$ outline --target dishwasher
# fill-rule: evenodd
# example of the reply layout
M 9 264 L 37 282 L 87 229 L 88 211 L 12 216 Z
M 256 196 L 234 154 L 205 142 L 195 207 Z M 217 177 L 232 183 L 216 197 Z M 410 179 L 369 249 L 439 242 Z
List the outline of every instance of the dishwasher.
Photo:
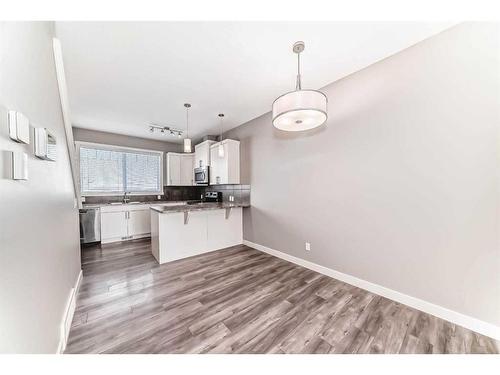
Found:
M 101 242 L 100 219 L 100 208 L 96 207 L 97 208 L 85 208 L 79 210 L 80 232 L 80 243 L 84 244 L 96 242 Z

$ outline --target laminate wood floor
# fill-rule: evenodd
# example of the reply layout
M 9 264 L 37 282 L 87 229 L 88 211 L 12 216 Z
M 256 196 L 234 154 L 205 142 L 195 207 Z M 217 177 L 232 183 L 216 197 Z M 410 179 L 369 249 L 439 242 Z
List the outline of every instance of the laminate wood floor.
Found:
M 242 245 L 224 249 L 159 266 L 151 254 L 151 242 L 145 239 L 83 249 L 82 258 L 84 275 L 77 301 L 77 306 L 65 353 L 498 353 L 497 343 L 493 340 L 446 321 Z

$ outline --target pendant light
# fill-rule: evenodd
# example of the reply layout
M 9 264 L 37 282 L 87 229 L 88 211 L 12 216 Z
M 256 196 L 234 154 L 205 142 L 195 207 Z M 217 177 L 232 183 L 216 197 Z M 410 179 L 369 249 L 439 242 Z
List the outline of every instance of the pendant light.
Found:
M 192 151 L 191 144 L 191 140 L 189 137 L 189 109 L 191 106 L 191 104 L 187 103 L 185 103 L 184 106 L 186 109 L 186 137 L 183 142 L 184 147 L 183 148 L 185 153 L 191 153 Z
M 223 121 L 224 115 L 225 114 L 221 113 L 217 115 L 220 119 L 220 134 L 218 150 L 218 156 L 222 158 L 224 157 L 224 145 L 222 144 L 223 136 Z
M 327 119 L 327 98 L 325 94 L 316 90 L 303 90 L 301 86 L 300 59 L 300 53 L 304 51 L 305 45 L 301 40 L 293 44 L 293 52 L 297 54 L 297 74 L 296 87 L 295 91 L 289 92 L 279 97 L 273 102 L 272 109 L 272 124 L 278 129 L 286 131 L 302 131 L 312 129 L 325 123 Z

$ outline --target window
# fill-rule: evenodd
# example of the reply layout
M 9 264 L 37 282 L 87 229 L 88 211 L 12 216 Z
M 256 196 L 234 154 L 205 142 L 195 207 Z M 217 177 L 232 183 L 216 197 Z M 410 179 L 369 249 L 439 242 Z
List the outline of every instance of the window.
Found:
M 120 195 L 126 192 L 132 194 L 162 194 L 163 152 L 135 149 L 105 145 L 76 142 L 79 154 L 80 172 L 80 188 L 82 196 L 97 195 Z

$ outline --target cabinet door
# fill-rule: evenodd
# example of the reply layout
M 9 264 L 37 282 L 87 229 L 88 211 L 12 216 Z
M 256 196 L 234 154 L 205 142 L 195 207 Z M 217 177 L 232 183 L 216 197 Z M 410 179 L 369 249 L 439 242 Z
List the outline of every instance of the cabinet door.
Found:
M 149 208 L 148 210 L 134 210 L 129 212 L 128 227 L 128 235 L 131 236 L 145 235 L 151 233 L 151 217 Z
M 210 185 L 224 184 L 228 177 L 224 178 L 224 169 L 227 164 L 226 160 L 227 154 L 225 151 L 224 157 L 220 157 L 218 153 L 218 144 L 211 146 L 210 151 L 210 159 L 211 163 L 210 168 Z
M 209 151 L 209 145 L 207 144 L 200 144 L 202 145 L 197 145 L 195 148 L 195 155 L 194 168 L 203 167 L 207 166 L 208 165 Z
M 192 186 L 193 184 L 193 158 L 194 158 L 193 154 L 190 154 L 186 155 L 181 155 L 180 160 L 180 185 L 187 186 Z
M 181 174 L 180 155 L 176 154 L 168 153 L 167 156 L 167 185 L 172 186 L 177 186 L 181 184 Z
M 211 171 L 211 184 L 219 184 L 228 184 L 228 159 L 229 157 L 227 144 L 223 144 L 224 150 L 224 157 L 219 156 L 219 144 L 216 144 L 210 147 Z
M 105 243 L 106 242 L 111 242 L 114 240 L 119 240 L 124 239 L 128 236 L 127 229 L 127 212 L 121 211 L 117 212 L 101 212 L 101 241 Z
M 228 167 L 228 161 L 231 155 L 230 156 L 227 144 L 223 144 L 224 150 L 224 156 L 222 157 L 218 156 L 218 174 L 220 178 L 219 181 L 220 184 L 228 184 L 229 182 Z

